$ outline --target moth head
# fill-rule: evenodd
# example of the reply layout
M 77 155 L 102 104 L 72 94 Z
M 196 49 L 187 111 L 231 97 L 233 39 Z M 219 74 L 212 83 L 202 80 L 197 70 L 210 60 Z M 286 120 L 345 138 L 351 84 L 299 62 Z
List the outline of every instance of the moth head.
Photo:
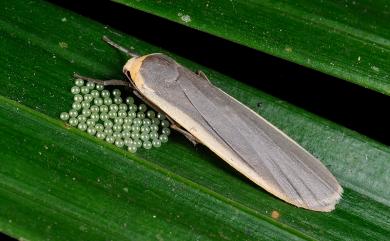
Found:
M 177 64 L 174 60 L 163 54 L 157 53 L 146 55 L 145 56 L 135 57 L 129 59 L 123 68 L 123 72 L 128 78 L 132 84 L 134 88 L 139 89 L 137 90 L 148 88 L 153 90 L 156 89 L 156 86 L 169 86 L 175 82 L 178 76 Z
M 140 78 L 138 78 L 139 71 L 142 64 L 142 62 L 145 56 L 142 56 L 138 57 L 134 57 L 129 59 L 126 63 L 123 68 L 123 72 L 129 80 L 133 86 L 134 88 L 138 88 L 142 83 L 140 83 Z

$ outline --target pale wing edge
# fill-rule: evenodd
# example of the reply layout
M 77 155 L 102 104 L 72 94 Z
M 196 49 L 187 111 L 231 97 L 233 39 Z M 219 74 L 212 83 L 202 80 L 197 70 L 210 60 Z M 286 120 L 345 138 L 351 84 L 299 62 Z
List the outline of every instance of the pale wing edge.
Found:
M 327 170 L 325 166 L 314 157 L 297 143 L 266 120 L 248 107 L 242 104 L 232 97 L 228 95 L 221 90 L 217 89 L 222 93 L 228 98 L 246 108 L 255 116 L 268 125 L 272 127 L 278 131 L 278 134 L 283 135 L 285 139 L 286 139 L 295 145 L 300 148 L 297 150 L 304 152 L 316 162 L 315 164 L 326 170 L 327 177 L 334 179 L 335 180 L 331 180 L 336 183 L 335 193 L 331 195 L 324 199 L 317 200 L 318 204 L 312 202 L 308 208 L 313 209 L 320 209 L 323 211 L 329 211 L 333 209 L 335 205 L 341 197 L 342 189 L 340 185 L 338 185 L 337 181 L 331 173 Z M 195 91 L 197 91 L 191 87 L 192 83 L 191 80 L 181 87 L 186 94 L 188 99 L 207 121 L 208 117 L 203 115 L 201 110 L 198 108 L 204 108 L 204 101 L 200 104 L 192 103 L 197 101 L 201 96 L 204 91 L 197 89 L 200 91 L 195 95 L 193 95 Z M 301 182 L 309 192 L 315 191 L 303 182 Z M 290 201 L 298 206 L 308 206 L 304 203 L 297 203 L 290 199 Z M 320 182 L 322 178 L 315 173 L 313 173 L 315 178 L 316 174 Z M 205 87 L 216 88 L 209 83 Z M 218 125 L 218 123 L 216 123 L 211 126 L 218 134 L 218 130 L 215 130 L 213 126 Z M 210 98 L 214 98 L 211 96 L 203 96 L 205 99 Z M 288 174 L 286 176 L 286 180 L 290 180 Z M 297 174 L 295 179 L 301 179 Z M 206 90 L 206 93 L 210 93 L 209 90 Z M 200 81 L 197 79 L 192 79 L 195 81 Z M 231 113 L 227 117 L 232 117 Z M 300 165 L 305 165 L 304 161 Z M 210 113 L 209 109 L 206 113 Z M 214 102 L 209 102 L 210 105 Z M 333 189 L 333 186 L 328 188 Z M 233 111 L 235 110 L 230 110 L 230 113 Z M 196 88 L 198 86 L 192 86 Z M 264 182 L 263 184 L 260 186 L 264 186 Z M 290 183 L 293 187 L 295 186 Z M 230 148 L 234 150 L 233 147 Z M 308 170 L 313 170 L 309 168 Z M 228 118 L 225 119 L 228 120 Z

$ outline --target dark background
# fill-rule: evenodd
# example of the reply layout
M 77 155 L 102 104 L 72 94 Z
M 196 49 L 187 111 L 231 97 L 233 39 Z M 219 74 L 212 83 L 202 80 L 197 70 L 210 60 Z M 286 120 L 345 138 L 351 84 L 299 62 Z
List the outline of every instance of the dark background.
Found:
M 0 232 L 0 240 L 5 241 L 15 241 L 18 239 L 14 239 Z

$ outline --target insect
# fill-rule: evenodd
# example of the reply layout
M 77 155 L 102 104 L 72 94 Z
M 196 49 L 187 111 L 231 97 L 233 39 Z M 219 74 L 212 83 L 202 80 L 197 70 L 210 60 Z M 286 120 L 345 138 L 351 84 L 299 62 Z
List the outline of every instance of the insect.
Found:
M 103 36 L 104 41 L 131 57 L 124 66 L 123 71 L 129 81 L 117 80 L 98 80 L 74 74 L 76 77 L 106 85 L 121 85 L 131 87 L 136 95 L 158 111 L 165 113 L 171 122 L 173 128 L 186 136 L 191 142 L 203 144 L 234 168 L 261 187 L 281 199 L 296 206 L 311 210 L 327 212 L 333 210 L 340 199 L 343 190 L 329 170 L 317 159 L 293 140 L 258 114 L 212 84 L 202 72 L 195 73 L 184 67 L 171 58 L 161 53 L 156 53 L 140 56 Z

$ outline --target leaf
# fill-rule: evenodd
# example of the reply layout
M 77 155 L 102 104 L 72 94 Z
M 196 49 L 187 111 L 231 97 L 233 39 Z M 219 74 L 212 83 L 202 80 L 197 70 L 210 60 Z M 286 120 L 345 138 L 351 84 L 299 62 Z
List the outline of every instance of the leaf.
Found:
M 214 83 L 243 102 L 279 127 L 324 162 L 341 182 L 345 190 L 343 198 L 336 210 L 330 213 L 319 213 L 296 208 L 274 197 L 241 176 L 206 148 L 202 146 L 194 147 L 182 136 L 174 134 L 169 142 L 158 149 L 140 151 L 133 155 L 68 126 L 58 119 L 59 114 L 70 107 L 72 100 L 70 89 L 73 84 L 73 72 L 104 79 L 119 78 L 125 57 L 99 40 L 102 35 L 108 35 L 125 46 L 132 46 L 142 54 L 160 51 L 166 51 L 43 1 L 28 2 L 16 0 L 0 4 L 0 75 L 2 85 L 0 101 L 0 145 L 0 231 L 22 240 L 72 240 L 76 237 L 81 240 L 122 240 L 126 239 L 145 240 L 235 240 L 262 239 L 293 240 L 297 239 L 340 240 L 385 240 L 390 230 L 389 181 L 387 172 L 389 168 L 390 148 L 304 111 L 236 81 L 177 56 L 173 56 L 190 69 L 204 69 Z M 279 218 L 272 218 L 273 210 L 280 214 Z M 261 101 L 261 108 L 256 106 Z
M 385 94 L 390 95 L 390 34 L 388 26 L 390 19 L 390 6 L 387 1 L 312 1 L 308 0 L 290 1 L 249 1 L 245 0 L 193 1 L 153 1 L 113 0 L 129 6 L 223 38 L 311 68 Z

